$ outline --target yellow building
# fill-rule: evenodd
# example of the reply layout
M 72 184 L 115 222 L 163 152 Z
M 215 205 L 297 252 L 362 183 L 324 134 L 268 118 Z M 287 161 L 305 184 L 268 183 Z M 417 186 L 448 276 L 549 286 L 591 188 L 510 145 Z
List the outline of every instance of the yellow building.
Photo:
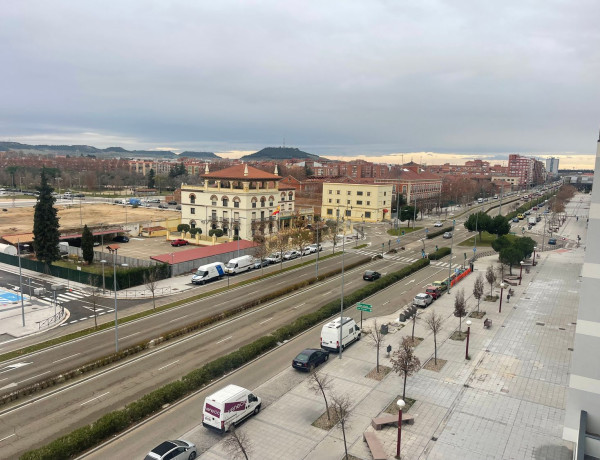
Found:
M 392 193 L 393 186 L 391 184 L 387 185 L 382 185 L 354 183 L 324 183 L 323 187 L 321 217 L 324 219 L 336 219 L 339 211 L 339 217 L 355 222 L 376 222 L 389 221 L 391 215 Z

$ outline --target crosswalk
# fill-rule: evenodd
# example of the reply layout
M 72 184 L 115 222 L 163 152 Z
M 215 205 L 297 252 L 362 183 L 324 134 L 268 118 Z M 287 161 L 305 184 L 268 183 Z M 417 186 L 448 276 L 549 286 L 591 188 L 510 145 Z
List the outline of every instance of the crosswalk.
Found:
M 384 260 L 392 260 L 408 264 L 411 264 L 421 259 L 418 258 L 414 258 L 403 256 L 399 254 L 384 254 Z M 357 250 L 355 252 L 372 257 L 381 254 L 381 252 L 372 251 L 364 250 Z M 440 261 L 431 261 L 430 265 L 438 267 L 448 268 L 450 264 L 448 262 Z M 452 264 L 455 266 L 457 264 Z
M 79 300 L 89 295 L 82 291 L 74 289 L 70 289 L 69 291 L 60 293 L 56 295 L 56 299 L 58 303 L 63 303 L 75 300 Z M 49 294 L 41 298 L 51 303 L 55 302 L 54 301 L 54 297 L 51 293 L 47 293 Z

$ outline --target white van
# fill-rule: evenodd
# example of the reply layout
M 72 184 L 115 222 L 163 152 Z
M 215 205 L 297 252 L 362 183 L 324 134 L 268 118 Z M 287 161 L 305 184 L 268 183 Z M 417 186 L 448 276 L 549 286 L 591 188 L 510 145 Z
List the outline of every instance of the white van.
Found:
M 361 334 L 360 328 L 352 318 L 348 317 L 343 317 L 335 320 L 324 325 L 321 332 L 321 348 L 332 351 L 339 352 L 340 326 L 342 327 L 342 350 L 352 342 L 360 340 Z
M 192 278 L 192 284 L 204 284 L 209 281 L 216 279 L 221 279 L 225 272 L 225 265 L 221 262 L 215 262 L 210 264 L 204 265 L 199 267 L 195 273 Z
M 232 425 L 237 425 L 245 419 L 254 414 L 258 414 L 261 408 L 261 398 L 254 395 L 248 390 L 236 385 L 228 385 L 205 399 L 203 409 L 202 423 L 204 427 L 218 430 L 222 433 L 227 432 Z
M 478 198 L 477 202 L 479 203 L 483 203 L 483 198 Z
M 243 272 L 249 270 L 253 267 L 253 257 L 250 255 L 246 255 L 244 256 L 238 257 L 230 260 L 225 267 L 225 272 L 230 275 Z

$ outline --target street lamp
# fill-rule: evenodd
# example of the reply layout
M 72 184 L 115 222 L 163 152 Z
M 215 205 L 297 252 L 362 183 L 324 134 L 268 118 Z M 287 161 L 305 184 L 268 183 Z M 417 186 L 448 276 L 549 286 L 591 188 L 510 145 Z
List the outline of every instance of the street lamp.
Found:
M 343 337 L 342 333 L 343 327 L 343 320 L 344 298 L 344 263 L 345 241 L 345 222 L 344 224 L 344 230 L 342 238 L 342 250 L 341 273 L 341 289 L 340 312 L 340 322 L 339 345 L 339 359 L 342 359 L 342 346 L 343 340 L 342 342 Z M 338 220 L 339 218 L 339 207 L 338 209 Z
M 453 254 L 453 240 L 455 228 L 455 219 L 453 219 L 453 223 L 451 241 L 451 248 L 449 265 L 448 280 L 447 279 L 448 285 L 448 293 L 450 293 L 451 283 L 451 269 Z
M 117 292 L 116 269 L 116 259 L 117 255 L 118 247 L 114 247 L 108 246 L 108 251 L 112 254 L 113 264 L 113 287 L 114 293 L 115 327 L 115 343 L 116 351 L 118 354 L 118 315 Z
M 25 323 L 24 304 L 23 296 L 22 275 L 21 257 L 20 248 L 20 242 L 18 238 L 17 244 L 19 268 L 19 293 L 21 298 L 22 316 L 22 326 L 25 327 Z M 31 299 L 31 289 L 30 291 L 30 301 Z
M 396 458 L 400 459 L 401 441 L 401 433 L 402 419 L 403 409 L 405 406 L 405 402 L 401 399 L 397 400 L 397 405 L 399 409 L 398 427 L 397 446 L 397 451 Z
M 465 360 L 468 360 L 469 358 L 468 350 L 469 350 L 470 329 L 470 325 L 473 323 L 469 320 L 466 321 L 467 329 L 466 345 Z
M 536 250 L 539 248 L 535 247 L 533 249 L 533 263 L 532 261 L 533 266 L 535 266 Z
M 520 270 L 519 281 L 519 285 L 521 285 L 522 276 L 522 272 L 524 263 L 523 261 L 520 261 Z
M 102 265 L 102 272 L 103 290 L 103 296 L 105 292 L 105 274 L 104 270 L 105 268 L 105 264 L 108 262 L 105 260 L 100 260 L 100 262 Z
M 502 302 L 503 294 L 503 290 L 506 286 L 507 285 L 503 282 L 501 282 L 500 285 L 501 291 L 500 296 L 499 313 L 501 313 Z

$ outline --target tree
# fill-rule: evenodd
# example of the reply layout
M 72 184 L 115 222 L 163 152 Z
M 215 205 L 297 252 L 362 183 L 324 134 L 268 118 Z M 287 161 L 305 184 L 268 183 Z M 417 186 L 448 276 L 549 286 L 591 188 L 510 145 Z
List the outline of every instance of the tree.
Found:
M 510 230 L 510 223 L 506 217 L 501 215 L 497 215 L 492 219 L 490 227 L 487 231 L 489 233 L 497 235 L 499 237 L 508 234 Z
M 500 251 L 499 258 L 500 262 L 504 264 L 509 265 L 509 272 L 512 276 L 512 266 L 515 265 L 519 265 L 519 264 L 523 257 L 521 250 L 514 246 L 510 246 L 505 248 Z
M 159 280 L 157 270 L 151 269 L 150 271 L 144 274 L 144 283 L 146 288 L 151 292 L 153 303 L 153 309 L 157 308 L 156 307 L 155 300 L 155 293 L 157 289 L 157 284 Z
M 232 424 L 226 437 L 223 442 L 223 447 L 232 459 L 242 458 L 249 459 L 248 455 L 251 451 L 251 444 L 245 431 L 241 431 Z
M 484 291 L 484 287 L 483 278 L 481 274 L 480 272 L 474 284 L 473 289 L 473 295 L 477 301 L 477 312 L 479 312 L 480 300 L 483 295 Z
M 416 321 L 419 316 L 419 312 L 417 311 L 415 311 L 415 312 L 412 319 L 412 329 L 411 338 L 413 345 L 414 343 L 414 333 L 415 329 Z
M 414 206 L 404 206 L 400 208 L 400 220 L 403 221 L 407 220 L 408 222 L 407 227 L 410 227 L 410 221 L 414 220 L 415 216 L 418 215 L 419 211 L 417 208 L 416 210 Z
M 330 376 L 327 374 L 319 373 L 313 370 L 310 374 L 308 381 L 308 386 L 311 391 L 318 395 L 319 393 L 323 396 L 326 408 L 326 412 L 328 420 L 331 421 L 330 415 L 329 406 L 326 394 L 331 388 L 332 382 Z
M 376 350 L 376 373 L 379 373 L 379 358 L 381 346 L 383 345 L 384 339 L 384 335 L 378 326 L 377 320 L 375 320 L 373 328 L 367 331 L 367 336 L 373 346 Z
M 432 310 L 424 319 L 426 325 L 428 329 L 432 332 L 434 339 L 434 362 L 437 366 L 437 333 L 441 330 L 442 326 L 442 317 Z
M 414 353 L 414 349 L 412 345 L 412 340 L 408 337 L 404 337 L 401 342 L 399 350 L 393 354 L 391 361 L 394 371 L 398 373 L 402 373 L 404 377 L 403 390 L 403 399 L 405 399 L 406 380 L 408 376 L 410 376 L 420 368 L 420 362 Z
M 467 230 L 472 231 L 477 231 L 481 240 L 482 231 L 489 231 L 492 223 L 492 220 L 489 215 L 482 211 L 470 215 L 464 225 Z
M 52 195 L 53 189 L 48 183 L 45 171 L 46 170 L 42 169 L 41 176 L 41 183 L 38 189 L 39 195 L 35 206 L 33 230 L 33 243 L 34 249 L 37 259 L 46 264 L 49 264 L 60 259 L 60 255 L 58 247 L 59 239 L 59 219 L 57 215 L 57 209 L 54 207 L 55 199 Z
M 147 175 L 147 187 L 150 188 L 155 188 L 155 173 L 154 169 L 150 169 Z
M 534 248 L 536 245 L 535 241 L 529 237 L 521 237 L 516 239 L 514 243 L 515 247 L 521 252 L 521 260 L 530 257 L 533 252 Z
M 459 317 L 459 332 L 462 332 L 462 319 L 466 314 L 466 304 L 464 296 L 464 289 L 460 289 L 455 295 L 454 310 L 454 315 Z
M 179 224 L 177 227 L 177 231 L 182 233 L 186 233 L 190 231 L 190 225 L 188 224 Z
M 497 279 L 496 274 L 492 266 L 491 265 L 487 267 L 486 272 L 486 279 L 487 281 L 490 285 L 490 297 L 493 293 L 493 286 Z
M 91 231 L 86 224 L 83 229 L 82 234 L 81 241 L 81 245 L 82 255 L 84 260 L 88 265 L 92 263 L 94 258 L 93 243 L 93 235 Z
M 352 399 L 347 395 L 332 395 L 332 408 L 335 415 L 337 419 L 340 424 L 343 436 L 344 445 L 345 451 L 345 459 L 348 459 L 348 454 L 346 436 L 345 429 L 350 427 L 349 421 L 350 413 L 351 413 Z
M 499 253 L 501 250 L 512 245 L 513 243 L 513 236 L 511 235 L 504 235 L 499 237 L 492 242 L 492 247 L 495 251 Z

